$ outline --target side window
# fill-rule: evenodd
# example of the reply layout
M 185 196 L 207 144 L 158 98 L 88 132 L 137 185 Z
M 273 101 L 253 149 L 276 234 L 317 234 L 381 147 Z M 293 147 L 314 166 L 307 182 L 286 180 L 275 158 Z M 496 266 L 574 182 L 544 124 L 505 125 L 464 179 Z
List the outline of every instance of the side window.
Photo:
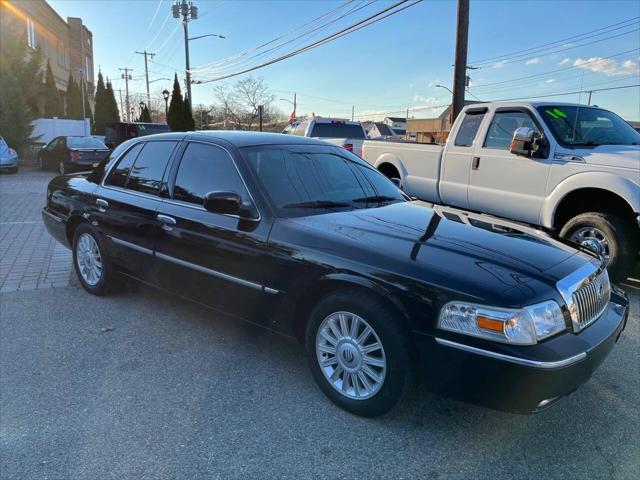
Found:
M 291 124 L 290 124 L 286 126 L 282 132 L 282 134 L 291 134 L 293 128 Z
M 308 122 L 303 122 L 299 124 L 298 124 L 293 132 L 294 135 L 303 136 L 304 136 L 308 125 Z
M 58 145 L 60 141 L 60 138 L 58 137 L 53 140 L 47 145 L 46 150 L 50 151 L 55 149 Z
M 165 170 L 173 151 L 177 144 L 175 141 L 150 141 L 145 144 L 144 147 L 136 159 L 128 179 L 126 186 L 127 189 L 149 194 L 158 195 L 160 191 Z
M 105 185 L 124 188 L 132 166 L 140 151 L 142 150 L 143 144 L 139 143 L 132 147 L 118 162 L 111 170 L 105 182 Z
M 468 147 L 472 146 L 479 128 L 485 116 L 485 111 L 481 112 L 472 112 L 466 113 L 455 139 L 454 145 L 457 146 Z
M 184 153 L 178 169 L 174 188 L 173 199 L 199 205 L 203 205 L 205 194 L 214 191 L 230 191 L 238 193 L 241 197 L 246 198 L 247 194 L 243 183 L 231 157 L 226 151 L 221 148 L 210 145 L 195 143 L 190 143 Z
M 528 113 L 518 111 L 504 112 L 497 112 L 494 116 L 489 127 L 483 146 L 487 148 L 501 149 L 508 150 L 512 140 L 516 128 L 525 127 L 533 128 L 536 132 L 540 132 Z

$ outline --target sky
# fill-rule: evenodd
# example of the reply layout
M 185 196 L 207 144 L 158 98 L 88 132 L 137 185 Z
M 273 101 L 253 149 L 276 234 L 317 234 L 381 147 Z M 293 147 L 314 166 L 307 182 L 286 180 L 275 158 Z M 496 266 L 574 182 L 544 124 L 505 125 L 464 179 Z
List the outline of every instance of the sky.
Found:
M 612 110 L 628 120 L 640 120 L 640 4 L 637 0 L 569 1 L 491 1 L 471 0 L 468 51 L 468 64 L 479 68 L 467 71 L 471 79 L 467 99 L 496 100 L 539 96 L 554 101 L 587 103 L 586 93 L 557 96 L 553 94 L 635 85 L 631 88 L 592 92 L 592 103 Z M 213 104 L 215 85 L 230 85 L 250 75 L 263 78 L 276 98 L 276 104 L 286 115 L 292 111 L 289 101 L 297 92 L 298 114 L 312 114 L 349 118 L 354 110 L 356 120 L 381 119 L 387 115 L 404 117 L 407 107 L 411 118 L 435 118 L 451 100 L 451 94 L 438 84 L 452 88 L 457 2 L 424 0 L 416 5 L 348 35 L 304 53 L 244 75 L 192 86 L 193 104 Z M 196 80 L 207 80 L 251 66 L 317 40 L 394 4 L 388 1 L 354 0 L 225 1 L 193 0 L 199 9 L 199 18 L 189 23 L 190 37 L 216 33 L 227 38 L 209 37 L 190 41 L 191 65 Z M 150 80 L 184 76 L 184 41 L 181 23 L 170 16 L 171 0 L 52 0 L 48 3 L 63 17 L 78 15 L 93 33 L 95 67 L 114 80 L 114 88 L 125 88 L 118 69 L 127 66 L 133 68 L 131 93 L 145 92 L 143 56 L 133 52 L 145 50 L 157 53 L 149 64 Z M 171 90 L 171 81 L 159 80 L 151 85 L 154 96 L 164 88 Z M 342 15 L 346 16 L 304 37 L 296 37 Z M 261 49 L 251 50 L 278 37 L 282 38 Z M 302 26 L 327 13 L 309 27 Z M 264 52 L 285 42 L 279 49 Z

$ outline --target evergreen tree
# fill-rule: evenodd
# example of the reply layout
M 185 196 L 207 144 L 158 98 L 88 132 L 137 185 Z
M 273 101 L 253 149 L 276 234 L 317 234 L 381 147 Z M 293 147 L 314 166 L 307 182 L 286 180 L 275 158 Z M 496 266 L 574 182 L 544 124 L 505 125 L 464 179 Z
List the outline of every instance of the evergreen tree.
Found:
M 67 85 L 66 98 L 66 118 L 78 120 L 82 119 L 82 102 L 81 93 L 78 85 L 72 75 L 70 73 Z
M 3 32 L 2 39 L 0 43 L 0 132 L 5 140 L 11 147 L 21 150 L 30 140 L 33 129 L 31 122 L 36 116 L 30 107 L 28 96 L 35 80 L 26 76 L 29 71 L 28 65 L 31 59 L 25 60 L 28 56 L 25 35 L 18 32 L 12 35 Z
M 83 78 L 81 81 L 80 88 L 84 88 L 84 111 L 81 111 L 81 118 L 83 112 L 84 112 L 85 118 L 89 119 L 90 125 L 90 131 L 93 124 L 93 115 L 90 103 L 90 101 L 86 86 L 86 83 Z M 82 89 L 81 91 L 81 102 L 82 100 Z
M 150 112 L 146 104 L 142 110 L 139 120 L 141 122 L 151 123 L 152 121 L 151 117 Z
M 174 80 L 174 84 L 167 117 L 167 123 L 171 131 L 185 131 L 184 122 L 184 116 L 183 112 L 184 102 L 177 75 L 175 73 Z
M 107 79 L 105 99 L 106 108 L 106 112 L 105 123 L 118 122 L 120 121 L 120 115 L 117 102 L 115 98 L 114 89 L 113 91 L 112 83 Z
M 18 70 L 17 73 L 22 82 L 20 87 L 26 100 L 31 118 L 34 119 L 40 117 L 42 113 L 39 101 L 44 89 L 44 77 L 45 69 L 44 58 L 40 46 L 34 50 L 22 48 L 21 50 L 25 56 L 22 62 L 17 65 Z M 5 41 L 4 34 L 1 42 Z
M 94 116 L 93 133 L 100 135 L 104 135 L 108 107 L 107 104 L 107 92 L 102 74 L 99 70 L 98 79 L 96 87 L 94 109 Z
M 183 127 L 184 131 L 195 131 L 195 123 L 191 106 L 189 98 L 185 98 L 183 108 Z
M 49 62 L 47 62 L 44 90 L 45 95 L 44 114 L 44 118 L 63 117 L 64 115 L 64 110 L 61 97 L 56 85 L 52 70 Z

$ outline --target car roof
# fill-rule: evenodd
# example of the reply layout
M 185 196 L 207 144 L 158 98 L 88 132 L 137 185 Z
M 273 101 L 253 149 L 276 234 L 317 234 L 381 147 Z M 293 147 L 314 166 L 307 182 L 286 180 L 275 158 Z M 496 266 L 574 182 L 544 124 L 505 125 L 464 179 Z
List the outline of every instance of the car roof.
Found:
M 187 132 L 184 139 L 222 140 L 231 143 L 237 147 L 241 147 L 263 145 L 307 145 L 311 144 L 322 145 L 334 145 L 320 140 L 300 136 L 274 133 L 243 131 L 228 131 L 222 130 L 212 131 L 207 131 Z

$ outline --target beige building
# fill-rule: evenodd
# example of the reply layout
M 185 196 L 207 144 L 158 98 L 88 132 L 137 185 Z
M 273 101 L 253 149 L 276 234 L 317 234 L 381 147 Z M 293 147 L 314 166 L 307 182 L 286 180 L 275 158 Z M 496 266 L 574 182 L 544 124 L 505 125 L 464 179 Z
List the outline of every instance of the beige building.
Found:
M 66 90 L 70 72 L 79 84 L 82 78 L 86 83 L 86 91 L 92 100 L 95 89 L 93 50 L 93 40 L 91 31 L 85 26 L 80 18 L 68 17 L 65 21 L 45 0 L 15 1 L 2 0 L 0 4 L 0 36 L 16 35 L 25 39 L 28 47 L 34 49 L 39 47 L 51 66 L 58 89 L 64 94 Z
M 437 118 L 419 119 L 409 119 L 407 122 L 407 138 L 421 143 L 445 143 L 452 125 L 451 116 L 452 107 L 450 104 Z M 479 102 L 465 101 L 465 105 Z

